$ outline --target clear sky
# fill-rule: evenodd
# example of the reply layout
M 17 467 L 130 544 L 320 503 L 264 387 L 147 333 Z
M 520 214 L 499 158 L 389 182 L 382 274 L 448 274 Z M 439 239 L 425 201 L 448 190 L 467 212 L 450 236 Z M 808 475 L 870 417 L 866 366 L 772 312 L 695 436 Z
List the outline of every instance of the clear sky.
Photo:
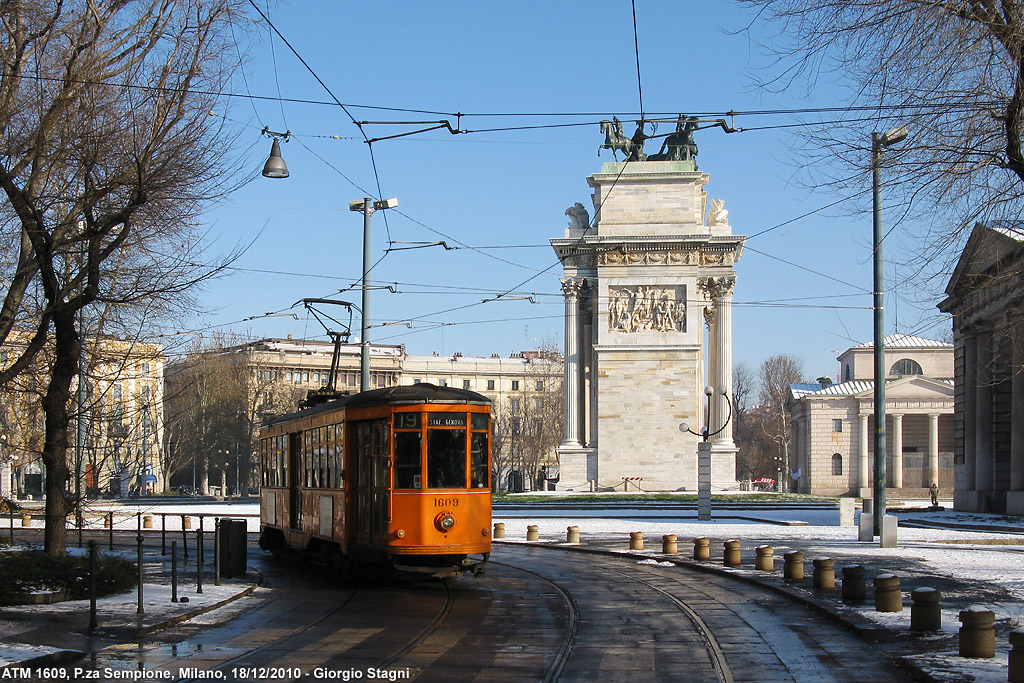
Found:
M 640 108 L 631 3 L 626 0 L 595 2 L 348 2 L 255 0 L 355 120 L 428 122 L 363 127 L 370 138 L 429 127 L 442 119 L 473 134 L 451 135 L 444 129 L 372 144 L 376 172 L 366 143 L 347 112 L 335 105 L 234 98 L 220 115 L 239 131 L 238 151 L 257 176 L 206 215 L 216 251 L 256 239 L 229 275 L 210 284 L 201 296 L 209 311 L 194 321 L 194 328 L 234 330 L 254 336 L 325 337 L 321 326 L 293 303 L 305 297 L 335 297 L 359 304 L 362 216 L 347 205 L 365 196 L 399 198 L 398 210 L 374 214 L 372 252 L 374 285 L 370 314 L 373 342 L 403 344 L 414 354 L 506 355 L 547 343 L 562 346 L 561 269 L 547 240 L 565 235 L 565 208 L 578 201 L 592 206 L 586 178 L 612 157 L 606 149 L 599 159 L 600 119 L 634 120 Z M 870 220 L 864 187 L 850 187 L 858 200 L 813 213 L 843 197 L 803 186 L 790 149 L 801 140 L 794 116 L 738 115 L 735 126 L 760 129 L 728 135 L 716 129 L 698 133 L 700 169 L 710 174 L 709 197 L 725 200 L 734 234 L 752 236 L 737 267 L 734 319 L 734 358 L 755 367 L 767 356 L 785 352 L 803 359 L 807 378 L 837 374 L 836 352 L 872 338 Z M 769 61 L 742 31 L 752 17 L 732 3 L 635 0 L 643 110 L 653 115 L 708 114 L 832 106 L 843 96 L 839 85 L 782 97 L 756 88 L 751 73 Z M 333 99 L 281 40 L 262 21 L 254 29 L 260 34 L 234 92 L 321 102 Z M 938 293 L 913 306 L 919 291 L 903 300 L 888 299 L 888 332 L 900 330 L 939 338 L 949 325 L 922 329 L 921 318 L 934 319 Z M 258 176 L 271 145 L 259 132 L 264 126 L 294 135 L 282 148 L 292 177 L 273 181 Z M 907 256 L 898 228 L 885 246 L 894 261 Z M 391 241 L 395 248 L 443 240 L 450 246 L 386 251 Z M 426 113 L 372 109 L 354 105 L 419 110 Z M 901 274 L 890 264 L 886 278 L 894 283 Z M 263 314 L 292 311 L 297 317 Z M 482 303 L 510 290 L 515 294 Z

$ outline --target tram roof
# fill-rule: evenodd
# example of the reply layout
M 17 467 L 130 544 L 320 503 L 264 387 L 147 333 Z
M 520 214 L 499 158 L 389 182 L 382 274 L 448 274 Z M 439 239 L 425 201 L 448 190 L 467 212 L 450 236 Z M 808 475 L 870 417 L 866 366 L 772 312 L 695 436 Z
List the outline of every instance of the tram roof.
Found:
M 270 418 L 264 422 L 263 427 L 342 408 L 353 408 L 371 405 L 404 405 L 424 403 L 488 405 L 492 402 L 484 395 L 468 390 L 437 386 L 429 383 L 419 383 L 411 385 L 395 386 L 372 390 L 344 397 L 295 412 Z

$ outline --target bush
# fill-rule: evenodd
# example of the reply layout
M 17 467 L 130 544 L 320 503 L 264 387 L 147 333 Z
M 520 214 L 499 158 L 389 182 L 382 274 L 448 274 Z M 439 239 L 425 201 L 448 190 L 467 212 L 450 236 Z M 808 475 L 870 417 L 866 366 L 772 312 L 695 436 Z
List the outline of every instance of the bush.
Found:
M 89 597 L 88 557 L 63 556 L 54 558 L 39 550 L 0 553 L 0 604 L 12 604 L 17 597 L 36 591 L 66 591 L 70 599 L 83 599 Z M 100 554 L 97 563 L 97 595 L 103 596 L 126 591 L 137 585 L 137 566 L 119 557 Z

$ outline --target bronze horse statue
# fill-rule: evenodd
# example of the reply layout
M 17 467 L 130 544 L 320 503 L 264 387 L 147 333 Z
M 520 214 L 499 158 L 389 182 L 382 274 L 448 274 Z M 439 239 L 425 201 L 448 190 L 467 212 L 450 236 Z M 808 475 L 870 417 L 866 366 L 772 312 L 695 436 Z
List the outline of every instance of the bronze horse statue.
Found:
M 604 144 L 600 145 L 598 151 L 598 157 L 602 149 L 607 148 L 612 150 L 613 154 L 613 158 L 617 159 L 617 151 L 622 150 L 627 159 L 633 155 L 635 145 L 632 140 L 624 135 L 621 122 L 615 116 L 612 121 L 604 120 L 600 122 L 601 130 L 605 135 L 605 140 Z

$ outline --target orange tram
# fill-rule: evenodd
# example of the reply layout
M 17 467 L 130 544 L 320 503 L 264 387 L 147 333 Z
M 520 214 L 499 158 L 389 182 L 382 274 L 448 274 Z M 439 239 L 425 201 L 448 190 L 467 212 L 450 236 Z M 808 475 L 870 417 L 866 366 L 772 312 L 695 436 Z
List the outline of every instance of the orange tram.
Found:
M 424 383 L 373 390 L 341 398 L 266 421 L 260 435 L 261 492 L 260 497 L 261 530 L 260 547 L 276 556 L 290 554 L 318 557 L 345 577 L 383 568 L 397 573 L 441 577 L 481 573 L 491 553 L 491 521 L 490 400 L 478 393 Z

